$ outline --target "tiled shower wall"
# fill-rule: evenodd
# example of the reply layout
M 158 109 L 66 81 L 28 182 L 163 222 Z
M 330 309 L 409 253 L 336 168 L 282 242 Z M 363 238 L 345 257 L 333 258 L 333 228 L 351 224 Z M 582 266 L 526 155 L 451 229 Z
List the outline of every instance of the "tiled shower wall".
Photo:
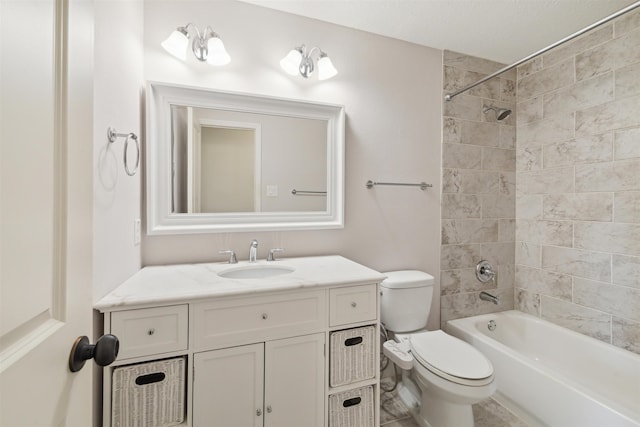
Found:
M 441 323 L 443 327 L 447 320 L 513 308 L 514 293 L 515 195 L 515 136 L 515 86 L 516 74 L 514 70 L 443 103 L 443 167 L 441 251 Z M 448 93 L 474 82 L 505 65 L 452 52 L 444 51 L 444 93 Z M 475 278 L 475 265 L 482 259 L 489 260 L 497 272 L 497 281 L 483 284 Z M 508 119 L 498 122 L 494 112 L 483 114 L 482 109 L 484 104 L 512 109 L 514 113 Z M 479 293 L 483 289 L 501 298 L 497 305 L 479 299 Z
M 635 11 L 596 29 L 519 67 L 517 79 L 517 155 L 515 280 L 516 308 L 614 345 L 640 353 L 640 11 Z

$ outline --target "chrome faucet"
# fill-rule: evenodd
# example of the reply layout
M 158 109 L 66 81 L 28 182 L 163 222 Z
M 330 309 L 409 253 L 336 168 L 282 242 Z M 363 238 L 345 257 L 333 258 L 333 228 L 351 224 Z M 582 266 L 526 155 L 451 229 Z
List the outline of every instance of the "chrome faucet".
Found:
M 498 303 L 499 305 L 499 297 L 497 296 L 495 296 L 484 291 L 480 292 L 479 296 L 481 300 L 492 302 L 497 305 Z
M 257 255 L 258 241 L 254 239 L 251 243 L 250 247 L 249 256 L 249 261 L 247 262 L 253 263 L 257 261 Z

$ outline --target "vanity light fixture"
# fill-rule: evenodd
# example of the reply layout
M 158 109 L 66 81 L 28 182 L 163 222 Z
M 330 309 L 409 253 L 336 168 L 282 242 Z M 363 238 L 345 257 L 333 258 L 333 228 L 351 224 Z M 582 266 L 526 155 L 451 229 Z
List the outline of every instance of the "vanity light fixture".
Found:
M 314 71 L 316 66 L 311 54 L 318 53 L 317 65 L 318 71 L 318 79 L 323 80 L 330 79 L 339 73 L 332 63 L 328 55 L 319 48 L 315 46 L 307 52 L 305 44 L 294 48 L 279 62 L 284 71 L 293 76 L 300 75 L 307 79 Z
M 201 34 L 195 25 L 190 23 L 182 27 L 179 27 L 171 33 L 171 35 L 161 44 L 164 49 L 174 56 L 182 60 L 186 60 L 186 53 L 190 38 L 193 37 L 192 46 L 192 51 L 194 55 L 199 61 L 208 63 L 215 66 L 227 65 L 230 61 L 230 57 L 225 48 L 218 34 L 214 32 L 209 25 Z

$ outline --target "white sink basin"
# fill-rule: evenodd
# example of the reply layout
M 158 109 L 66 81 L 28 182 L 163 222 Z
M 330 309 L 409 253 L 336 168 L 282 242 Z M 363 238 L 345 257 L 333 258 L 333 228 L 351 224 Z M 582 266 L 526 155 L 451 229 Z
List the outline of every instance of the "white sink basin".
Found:
M 250 266 L 233 267 L 226 269 L 218 273 L 217 274 L 221 277 L 233 279 L 255 279 L 266 278 L 283 275 L 295 271 L 295 268 L 282 265 L 260 265 Z

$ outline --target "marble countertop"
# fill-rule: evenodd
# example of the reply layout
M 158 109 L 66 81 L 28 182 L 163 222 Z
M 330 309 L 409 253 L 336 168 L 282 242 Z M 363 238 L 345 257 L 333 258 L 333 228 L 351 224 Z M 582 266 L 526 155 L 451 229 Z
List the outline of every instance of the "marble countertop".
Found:
M 354 285 L 381 282 L 386 276 L 374 270 L 340 256 L 317 256 L 319 257 L 283 258 L 273 262 L 259 261 L 255 263 L 240 262 L 236 264 L 216 263 L 186 264 L 144 267 L 118 287 L 94 304 L 94 308 L 102 312 L 144 306 L 187 302 L 192 300 L 228 296 L 257 294 L 281 291 L 340 285 Z M 256 279 L 234 279 L 221 277 L 217 274 L 225 270 L 240 268 L 250 266 L 279 266 L 295 268 L 293 272 L 271 277 Z

